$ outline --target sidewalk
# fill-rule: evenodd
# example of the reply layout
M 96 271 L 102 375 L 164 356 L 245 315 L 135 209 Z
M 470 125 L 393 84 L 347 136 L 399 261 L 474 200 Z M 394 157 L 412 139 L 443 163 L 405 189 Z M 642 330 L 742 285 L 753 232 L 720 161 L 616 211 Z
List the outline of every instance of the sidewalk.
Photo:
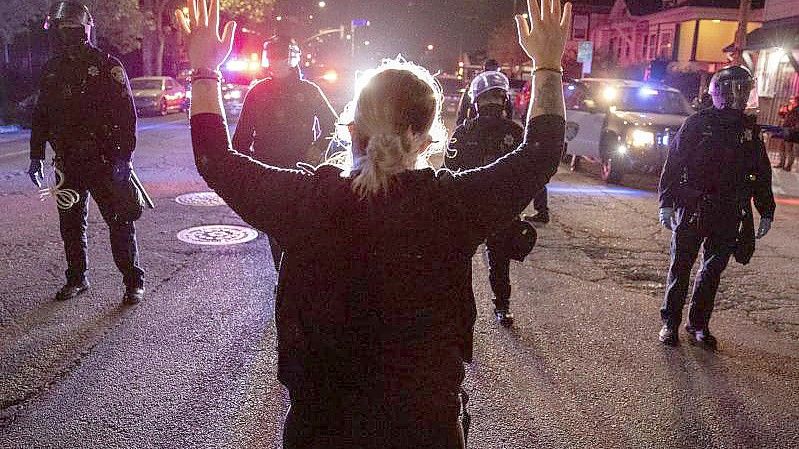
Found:
M 775 196 L 780 197 L 795 197 L 799 198 L 799 170 L 799 164 L 795 164 L 794 168 L 790 173 L 778 168 L 773 168 L 773 180 L 772 185 Z M 769 151 L 768 153 L 771 165 L 777 164 L 779 157 L 775 151 Z
M 30 129 L 21 129 L 14 132 L 0 132 L 0 145 L 19 141 L 24 140 L 28 140 L 30 137 Z

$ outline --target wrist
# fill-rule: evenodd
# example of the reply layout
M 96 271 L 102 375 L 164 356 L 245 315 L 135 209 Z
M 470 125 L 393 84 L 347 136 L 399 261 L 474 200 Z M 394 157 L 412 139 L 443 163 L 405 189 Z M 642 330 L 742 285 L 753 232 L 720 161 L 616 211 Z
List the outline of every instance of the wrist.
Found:
M 221 82 L 222 78 L 222 74 L 218 68 L 200 67 L 192 69 L 191 80 L 192 82 L 196 81 L 205 80 Z

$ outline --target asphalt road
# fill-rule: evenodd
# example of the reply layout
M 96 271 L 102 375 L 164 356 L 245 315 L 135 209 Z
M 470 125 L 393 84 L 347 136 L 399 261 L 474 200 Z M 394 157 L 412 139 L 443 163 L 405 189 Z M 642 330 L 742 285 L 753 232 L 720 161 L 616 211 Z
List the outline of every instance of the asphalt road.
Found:
M 670 349 L 657 343 L 658 311 L 664 285 L 669 234 L 658 227 L 652 178 L 630 179 L 630 187 L 606 187 L 590 173 L 571 173 L 563 167 L 551 186 L 552 223 L 539 229 L 539 245 L 527 261 L 513 265 L 515 326 L 508 331 L 493 324 L 485 258 L 479 253 L 474 259 L 474 280 L 479 312 L 474 363 L 468 367 L 466 386 L 472 397 L 470 448 L 799 448 L 799 247 L 795 225 L 799 220 L 799 201 L 781 199 L 775 224 L 749 266 L 731 265 L 722 281 L 713 328 L 721 343 L 716 353 L 685 343 Z M 148 286 L 146 301 L 133 308 L 120 306 L 122 282 L 111 260 L 106 228 L 94 206 L 90 213 L 91 291 L 75 300 L 59 304 L 51 299 L 63 281 L 64 261 L 53 201 L 40 202 L 27 177 L 26 141 L 0 140 L 0 299 L 0 448 L 126 448 L 130 447 L 219 448 L 279 447 L 281 421 L 286 409 L 286 395 L 276 379 L 273 287 L 276 280 L 266 238 L 229 246 L 192 246 L 176 239 L 177 232 L 197 225 L 243 224 L 226 206 L 187 206 L 174 201 L 179 194 L 208 191 L 194 169 L 184 115 L 141 120 L 136 169 L 158 205 L 137 223 Z

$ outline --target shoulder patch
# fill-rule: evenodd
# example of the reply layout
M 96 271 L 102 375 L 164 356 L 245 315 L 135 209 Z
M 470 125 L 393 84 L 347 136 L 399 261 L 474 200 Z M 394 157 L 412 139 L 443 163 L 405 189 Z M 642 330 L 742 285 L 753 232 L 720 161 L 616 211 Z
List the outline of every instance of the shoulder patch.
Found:
M 120 66 L 113 66 L 110 71 L 112 78 L 118 82 L 119 83 L 124 85 L 126 82 L 124 69 Z

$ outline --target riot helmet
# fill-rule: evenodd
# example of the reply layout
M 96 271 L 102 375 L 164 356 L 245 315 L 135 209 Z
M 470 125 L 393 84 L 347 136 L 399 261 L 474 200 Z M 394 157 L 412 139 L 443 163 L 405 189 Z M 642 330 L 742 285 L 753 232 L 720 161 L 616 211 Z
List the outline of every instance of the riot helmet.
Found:
M 44 24 L 44 29 L 48 31 L 56 47 L 60 49 L 67 49 L 79 47 L 90 42 L 91 34 L 94 23 L 92 16 L 88 8 L 84 5 L 78 2 L 72 1 L 62 1 L 52 4 Z
M 724 109 L 745 110 L 749 101 L 752 90 L 754 86 L 754 79 L 750 71 L 746 68 L 742 66 L 730 66 L 717 71 L 710 80 L 709 91 L 712 97 L 714 107 L 718 109 Z
M 495 59 L 491 58 L 492 59 L 487 59 L 484 63 L 484 71 L 491 71 L 491 72 L 499 70 L 500 66 L 499 62 Z
M 264 55 L 265 66 L 273 69 L 277 69 L 281 67 L 298 68 L 301 58 L 301 51 L 299 46 L 295 39 L 279 35 L 268 40 L 264 45 Z
M 507 77 L 500 72 L 494 71 L 487 71 L 481 73 L 475 77 L 470 86 L 469 93 L 472 102 L 475 102 L 479 96 L 491 90 L 500 90 L 507 95 L 509 88 L 509 81 Z

